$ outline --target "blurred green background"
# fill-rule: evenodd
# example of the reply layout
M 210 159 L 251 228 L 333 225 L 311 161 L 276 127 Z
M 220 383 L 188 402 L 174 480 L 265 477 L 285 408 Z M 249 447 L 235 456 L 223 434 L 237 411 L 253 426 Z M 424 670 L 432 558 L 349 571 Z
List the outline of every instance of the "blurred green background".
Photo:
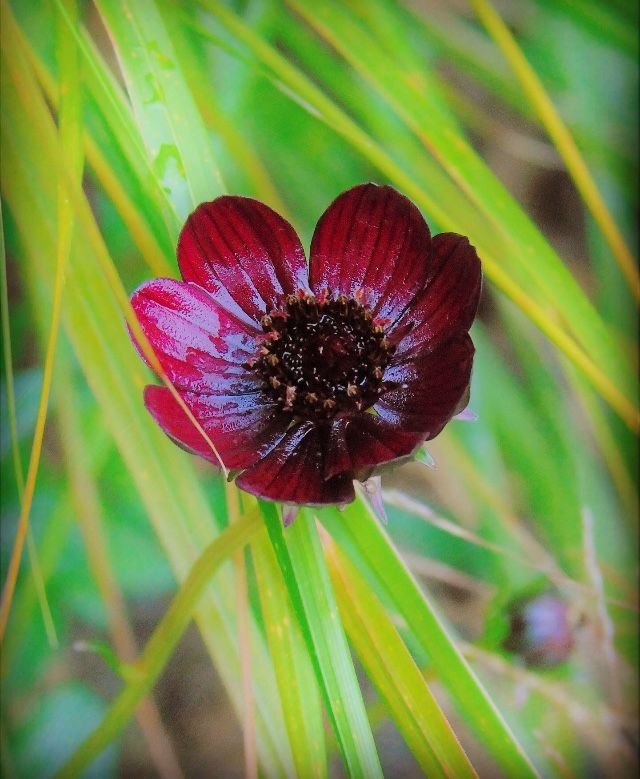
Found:
M 637 302 L 632 255 L 637 249 L 638 5 L 634 0 L 513 0 L 494 5 L 453 0 L 277 0 L 157 2 L 34 0 L 2 5 L 2 213 L 5 250 L 2 391 L 2 582 L 6 582 L 34 450 L 48 347 L 59 323 L 42 451 L 29 516 L 30 527 L 2 648 L 2 775 L 27 778 L 51 776 L 102 718 L 128 675 L 125 666 L 145 644 L 200 552 L 230 521 L 224 484 L 210 466 L 174 448 L 145 414 L 141 392 L 152 379 L 128 343 L 122 297 L 148 277 L 177 274 L 174 247 L 180 226 L 195 204 L 224 192 L 259 197 L 292 221 L 307 248 L 317 218 L 338 193 L 361 181 L 389 182 L 417 202 L 434 233 L 449 229 L 469 235 L 484 262 L 485 287 L 473 335 L 476 351 L 470 404 L 478 421 L 453 421 L 428 448 L 436 467 L 408 464 L 383 478 L 389 536 L 444 623 L 443 634 L 472 667 L 540 776 L 633 776 L 637 767 Z M 179 643 L 146 705 L 90 767 L 87 777 L 244 776 L 240 639 L 231 562 L 208 589 L 210 599 Z M 447 674 L 419 637 L 420 610 L 406 614 L 364 563 L 367 539 L 341 537 L 340 515 L 318 515 L 388 614 L 480 776 L 515 775 L 499 726 L 478 730 L 479 710 L 454 691 L 467 677 Z M 302 775 L 304 736 L 295 737 L 278 678 L 278 651 L 269 630 L 259 562 L 245 555 L 260 776 Z M 404 718 L 396 712 L 352 633 L 337 594 L 384 776 L 422 776 L 426 768 Z M 504 648 L 521 601 L 549 592 L 563 605 L 551 636 L 571 643 L 549 667 L 527 664 L 527 647 Z M 359 775 L 350 765 L 309 670 L 309 722 L 327 731 L 314 764 L 317 776 Z M 322 664 L 321 649 L 312 636 L 295 657 Z M 520 67 L 523 55 L 540 81 Z M 282 594 L 285 613 L 298 614 Z

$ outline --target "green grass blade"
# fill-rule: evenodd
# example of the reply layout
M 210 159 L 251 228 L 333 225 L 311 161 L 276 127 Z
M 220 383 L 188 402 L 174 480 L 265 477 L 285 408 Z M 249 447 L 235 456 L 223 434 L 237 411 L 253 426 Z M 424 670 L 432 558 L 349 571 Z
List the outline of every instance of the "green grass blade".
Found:
M 457 648 L 453 639 L 418 586 L 377 521 L 368 510 L 362 510 L 363 504 L 359 501 L 346 508 L 344 512 L 324 512 L 323 522 L 337 542 L 375 585 L 388 596 L 395 609 L 411 628 L 421 648 L 430 659 L 434 670 L 456 703 L 459 710 L 473 727 L 491 755 L 507 776 L 537 777 L 537 772 L 488 694 Z
M 97 141 L 106 154 L 113 155 L 114 149 L 126 160 L 126 164 L 134 174 L 141 196 L 138 200 L 138 207 L 144 209 L 148 217 L 154 218 L 157 225 L 164 224 L 164 229 L 159 239 L 164 242 L 169 238 L 171 242 L 182 221 L 178 216 L 166 190 L 156 176 L 142 137 L 131 108 L 116 78 L 107 65 L 103 57 L 86 31 L 73 24 L 61 0 L 54 0 L 58 12 L 69 28 L 69 34 L 75 39 L 83 61 L 83 73 L 87 90 L 87 124 L 95 129 L 96 125 L 107 129 L 109 142 L 102 136 Z M 36 44 L 31 45 L 37 49 Z
M 56 417 L 76 521 L 82 533 L 89 568 L 104 605 L 114 660 L 117 668 L 122 663 L 135 662 L 138 654 L 138 644 L 131 626 L 123 592 L 119 585 L 108 549 L 105 515 L 95 478 L 88 466 L 83 444 L 84 438 L 79 411 L 80 405 L 73 379 L 73 371 L 68 349 L 58 356 L 60 368 L 57 375 Z M 162 779 L 185 779 L 153 696 L 149 694 L 142 699 L 135 713 L 151 762 Z
M 173 203 L 179 217 L 183 220 L 201 202 L 211 199 L 225 191 L 220 173 L 212 153 L 210 140 L 178 62 L 167 29 L 153 0 L 100 0 L 98 5 L 114 43 L 123 71 L 138 123 L 144 138 L 153 169 Z
M 231 172 L 243 171 L 250 188 L 249 192 L 269 205 L 286 218 L 290 218 L 286 206 L 272 180 L 267 166 L 255 146 L 244 137 L 244 128 L 234 121 L 226 107 L 221 104 L 221 89 L 212 89 L 208 80 L 202 78 L 201 73 L 207 69 L 206 55 L 207 51 L 206 41 L 192 30 L 195 20 L 193 14 L 176 5 L 166 4 L 161 8 L 179 62 L 202 118 L 217 140 L 223 143 L 227 151 L 219 154 L 220 159 L 229 158 Z M 245 187 L 240 188 L 236 186 L 234 191 L 243 192 Z
M 285 582 L 266 532 L 261 532 L 252 543 L 252 553 L 259 589 L 259 594 L 269 646 L 274 663 L 284 714 L 296 769 L 297 776 L 322 779 L 327 776 L 327 763 L 322 706 L 313 668 L 296 617 L 292 612 Z
M 71 758 L 56 774 L 57 779 L 70 779 L 79 775 L 101 752 L 127 723 L 144 697 L 150 692 L 191 620 L 198 604 L 217 569 L 247 543 L 260 526 L 260 516 L 257 511 L 247 515 L 224 531 L 208 546 L 195 563 L 161 621 L 154 631 L 138 661 L 129 667 L 130 679 L 113 703 L 99 727 L 83 742 Z
M 290 597 L 313 661 L 316 674 L 343 758 L 349 776 L 370 779 L 382 776 L 376 749 L 346 639 L 338 616 L 334 593 L 330 582 L 313 516 L 302 510 L 291 527 L 285 531 L 275 505 L 261 501 L 261 507 L 274 550 L 288 588 Z
M 11 330 L 9 314 L 9 302 L 5 245 L 4 234 L 4 221 L 2 207 L 0 202 L 0 311 L 2 334 L 2 346 L 5 389 L 7 397 L 7 406 L 13 464 L 16 482 L 20 494 L 24 489 L 24 471 L 20 455 L 18 437 L 13 363 L 11 337 Z
M 364 578 L 339 550 L 326 533 L 323 541 L 341 615 L 351 642 L 372 681 L 389 708 L 394 721 L 426 775 L 430 777 L 454 777 L 458 779 L 478 777 L 433 695 L 429 689 L 422 674 L 382 605 Z
M 360 125 L 370 128 L 371 133 L 398 161 L 403 169 L 412 171 L 418 181 L 431 193 L 437 193 L 437 199 L 448 203 L 450 213 L 467 213 L 469 231 L 475 235 L 485 235 L 484 243 L 490 241 L 490 232 L 486 220 L 472 208 L 468 198 L 455 184 L 430 155 L 425 154 L 423 147 L 415 136 L 389 111 L 379 111 L 369 92 L 360 88 L 357 74 L 353 73 L 351 79 L 345 78 L 345 70 L 342 63 L 307 26 L 303 24 L 293 15 L 279 16 L 273 32 L 304 70 L 314 72 L 318 81 L 330 85 L 338 103 L 348 104 L 355 119 Z
M 572 21 L 583 26 L 599 38 L 604 40 L 618 51 L 622 51 L 636 60 L 638 55 L 637 16 L 637 4 L 634 0 L 624 3 L 624 9 L 631 18 L 624 18 L 626 14 L 616 12 L 611 3 L 602 3 L 596 0 L 537 0 L 540 4 L 550 7 L 555 11 L 567 15 Z M 635 17 L 632 9 L 635 4 Z

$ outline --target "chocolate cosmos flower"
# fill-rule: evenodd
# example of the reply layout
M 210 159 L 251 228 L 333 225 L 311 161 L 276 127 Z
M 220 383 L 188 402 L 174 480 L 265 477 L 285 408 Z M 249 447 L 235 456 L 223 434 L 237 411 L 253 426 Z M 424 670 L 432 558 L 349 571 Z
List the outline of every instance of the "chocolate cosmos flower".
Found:
M 200 205 L 188 219 L 179 239 L 178 261 L 183 280 L 157 279 L 144 284 L 132 295 L 133 308 L 168 377 L 215 446 L 228 470 L 239 471 L 237 486 L 262 498 L 298 504 L 349 503 L 354 497 L 353 479 L 367 479 L 379 465 L 411 456 L 425 440 L 432 439 L 467 402 L 474 349 L 468 331 L 476 312 L 482 280 L 478 256 L 466 238 L 449 232 L 432 238 L 422 215 L 409 200 L 390 187 L 364 183 L 340 195 L 321 217 L 312 239 L 309 268 L 298 236 L 290 224 L 260 201 L 228 195 Z M 165 433 L 181 446 L 217 464 L 217 457 L 165 386 L 147 386 L 144 404 Z

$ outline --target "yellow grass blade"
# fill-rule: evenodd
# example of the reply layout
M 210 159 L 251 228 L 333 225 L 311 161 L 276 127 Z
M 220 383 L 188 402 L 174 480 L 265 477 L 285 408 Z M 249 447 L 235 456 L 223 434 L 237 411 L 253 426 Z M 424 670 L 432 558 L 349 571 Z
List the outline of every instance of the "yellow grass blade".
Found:
M 6 392 L 12 455 L 16 482 L 21 506 L 23 505 L 25 485 L 23 468 L 19 453 L 12 354 L 6 267 L 6 259 L 4 243 L 4 229 L 1 203 L 0 205 L 0 261 L 2 266 L 0 276 L 0 308 L 2 315 L 2 335 L 6 382 Z M 37 549 L 31 527 L 28 525 L 26 542 L 30 568 L 49 644 L 53 648 L 57 648 L 59 643 L 56 630 L 48 600 Z
M 636 432 L 640 431 L 640 412 L 635 406 L 619 389 L 606 373 L 602 370 L 549 314 L 532 298 L 512 281 L 497 262 L 479 247 L 486 271 L 491 274 L 492 280 L 540 329 L 572 363 L 580 369 L 607 402 L 620 416 L 632 431 Z
M 212 578 L 221 565 L 239 549 L 248 543 L 261 526 L 259 512 L 253 511 L 244 516 L 242 520 L 231 526 L 210 543 L 193 565 L 175 597 L 151 636 L 137 662 L 130 667 L 125 686 L 112 703 L 99 727 L 85 739 L 76 751 L 55 775 L 59 779 L 70 779 L 79 775 L 112 740 L 127 723 L 142 699 L 149 692 L 168 661 L 177 643 L 193 617 L 195 610 Z
M 234 555 L 236 602 L 238 617 L 238 633 L 243 695 L 243 738 L 245 769 L 245 779 L 258 779 L 258 763 L 256 747 L 255 703 L 252 680 L 251 647 L 248 588 L 244 549 L 239 548 Z M 241 519 L 238 491 L 234 483 L 226 482 L 225 489 L 228 515 L 231 524 L 238 524 Z
M 66 262 L 64 254 L 59 252 L 56 262 L 56 277 L 53 301 L 53 309 L 44 366 L 43 380 L 26 481 L 24 496 L 19 517 L 16 538 L 12 552 L 0 604 L 0 645 L 3 640 L 9 615 L 28 527 L 29 516 L 35 489 L 37 473 L 40 459 L 53 371 L 53 367 L 59 329 L 62 292 L 64 284 L 64 269 Z M 59 246 L 63 245 L 61 239 Z
M 476 13 L 502 52 L 563 160 L 577 188 L 604 236 L 635 298 L 640 301 L 640 278 L 636 262 L 603 199 L 587 166 L 570 132 L 557 111 L 538 76 L 529 64 L 513 36 L 499 15 L 488 0 L 472 0 Z

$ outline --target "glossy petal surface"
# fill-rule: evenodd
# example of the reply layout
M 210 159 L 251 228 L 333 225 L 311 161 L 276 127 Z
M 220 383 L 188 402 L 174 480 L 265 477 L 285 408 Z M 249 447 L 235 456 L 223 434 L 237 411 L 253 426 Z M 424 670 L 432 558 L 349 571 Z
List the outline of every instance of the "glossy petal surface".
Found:
M 419 209 L 389 185 L 362 184 L 340 195 L 320 218 L 312 240 L 309 276 L 301 243 L 291 225 L 265 205 L 249 198 L 225 196 L 199 206 L 188 219 L 179 238 L 178 259 L 184 282 L 161 278 L 143 285 L 132 296 L 133 307 L 163 369 L 229 469 L 240 471 L 237 486 L 257 496 L 291 505 L 344 504 L 354 499 L 353 478 L 374 484 L 377 466 L 411 457 L 424 441 L 433 437 L 468 403 L 473 347 L 467 332 L 475 316 L 481 287 L 480 261 L 466 238 L 451 233 L 432 237 Z M 166 387 L 150 386 L 145 390 L 145 404 L 157 423 L 178 445 L 218 465 L 217 456 Z
M 222 196 L 213 201 L 201 204 L 189 217 L 181 233 L 178 246 L 178 263 L 184 279 L 198 284 L 216 295 L 223 287 L 246 314 L 256 320 L 272 309 L 281 306 L 283 297 L 301 288 L 308 289 L 305 255 L 298 236 L 290 224 L 267 206 L 253 199 L 234 196 Z
M 410 302 L 418 291 L 423 288 L 427 278 L 427 259 L 431 241 L 429 229 L 419 211 L 409 200 L 391 187 L 364 183 L 340 195 L 329 207 L 319 221 L 312 240 L 310 254 L 310 274 L 312 290 L 317 294 L 325 290 L 334 296 L 341 293 L 351 297 L 360 289 L 364 290 L 366 303 L 372 308 L 376 316 L 393 320 Z
M 141 326 L 169 379 L 179 388 L 193 392 L 220 393 L 246 392 L 257 389 L 258 379 L 243 366 L 255 353 L 262 335 L 255 327 L 250 326 L 233 312 L 224 308 L 205 290 L 194 284 L 180 282 L 170 279 L 157 279 L 142 285 L 133 295 L 131 302 Z
M 290 503 L 312 505 L 346 503 L 355 499 L 351 473 L 342 474 L 330 479 L 324 479 L 324 453 L 325 445 L 322 430 L 309 421 L 290 429 L 280 443 L 267 455 L 238 477 L 237 482 L 239 487 L 259 497 Z
M 273 448 L 285 433 L 287 422 L 273 405 L 266 403 L 261 392 L 242 395 L 201 395 L 190 393 L 182 393 L 183 400 L 212 441 L 228 469 L 248 468 Z M 150 385 L 145 390 L 145 405 L 163 431 L 182 447 L 205 458 L 218 465 L 218 460 L 208 443 L 189 419 L 167 388 Z
M 388 462 L 411 455 L 426 437 L 420 432 L 407 432 L 395 426 L 378 416 L 366 413 L 361 415 L 340 418 L 333 423 L 327 447 L 325 466 L 325 478 L 331 478 L 343 471 L 357 471 Z
M 452 233 L 442 233 L 433 238 L 425 288 L 389 331 L 390 340 L 398 345 L 398 354 L 416 351 L 435 350 L 443 341 L 451 338 L 454 334 L 468 331 L 476 314 L 481 288 L 481 266 L 475 249 L 465 237 Z
M 442 344 L 436 351 L 415 354 L 414 358 L 392 364 L 385 374 L 385 380 L 396 382 L 397 387 L 383 394 L 374 408 L 382 418 L 404 432 L 423 432 L 425 440 L 435 437 L 459 408 L 460 402 L 465 399 L 470 380 L 474 347 L 468 334 L 464 334 Z

